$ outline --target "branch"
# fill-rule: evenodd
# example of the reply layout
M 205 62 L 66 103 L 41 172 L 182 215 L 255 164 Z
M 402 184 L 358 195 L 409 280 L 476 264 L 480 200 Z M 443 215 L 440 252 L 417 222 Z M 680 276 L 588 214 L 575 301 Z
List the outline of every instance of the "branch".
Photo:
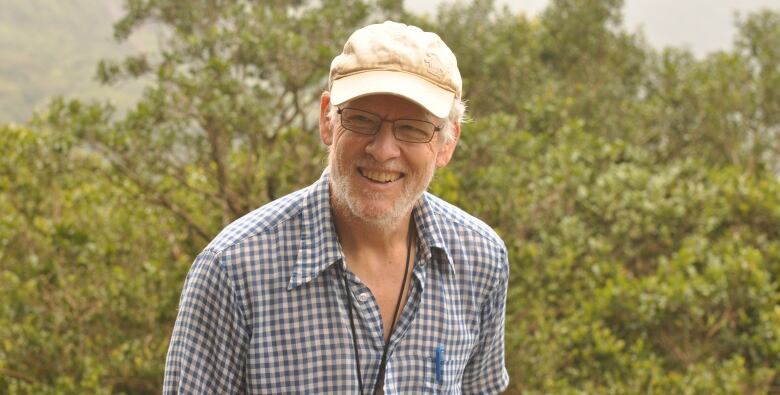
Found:
M 209 234 L 194 221 L 190 215 L 169 200 L 163 195 L 159 195 L 149 199 L 150 202 L 155 203 L 155 202 L 168 209 L 188 224 L 189 227 L 191 228 L 200 236 L 205 240 L 209 240 Z
M 710 339 L 719 332 L 721 328 L 732 320 L 732 309 L 730 303 L 726 304 L 725 309 L 720 318 L 707 332 L 704 339 L 708 340 Z
M 163 195 L 159 193 L 150 185 L 137 177 L 126 164 L 116 159 L 116 154 L 99 144 L 95 148 L 102 151 L 111 164 L 113 168 L 128 180 L 134 184 L 141 190 L 147 193 L 146 195 L 139 194 L 140 198 L 151 203 L 155 203 L 167 209 L 186 223 L 194 231 L 205 240 L 210 240 L 208 233 L 199 225 L 189 215 L 174 204 Z M 127 187 L 118 182 L 114 184 L 123 189 L 127 190 Z M 149 198 L 149 194 L 155 195 Z
M 259 157 L 260 153 L 258 152 L 260 145 L 258 133 L 253 133 L 249 132 L 247 136 L 249 144 L 249 148 L 247 154 L 247 159 L 243 170 L 244 174 L 241 178 L 242 196 L 252 196 L 252 185 L 255 183 L 257 174 L 256 165 L 259 161 Z
M 13 379 L 19 380 L 31 384 L 35 384 L 36 380 L 20 372 L 0 367 L 0 374 L 4 375 Z
M 185 172 L 183 168 L 175 165 L 171 162 L 166 162 L 165 166 L 176 171 L 168 172 L 165 173 L 180 183 L 178 184 L 183 187 L 192 192 L 202 195 L 215 204 L 220 205 L 222 202 L 218 194 L 197 188 L 191 185 L 186 179 L 184 175 Z
M 687 366 L 693 359 L 677 345 L 674 339 L 668 334 L 666 330 L 661 329 L 658 337 L 661 342 L 663 347 L 668 351 L 670 351 L 677 360 Z
M 212 119 L 202 119 L 202 124 L 211 148 L 211 158 L 216 165 L 216 177 L 220 191 L 229 210 L 233 218 L 243 214 L 241 199 L 233 192 L 228 183 L 227 168 L 224 159 L 224 149 L 221 130 Z
M 293 91 L 293 102 L 295 109 L 294 114 L 300 118 L 301 126 L 302 130 L 307 130 L 306 121 L 305 116 L 303 116 L 303 111 L 301 107 L 300 99 L 298 90 Z
M 284 128 L 292 124 L 300 113 L 298 106 L 297 91 L 295 88 L 285 88 L 285 92 L 281 95 L 278 105 L 274 108 L 280 109 L 277 123 L 275 126 L 275 133 L 269 138 L 270 142 L 275 140 L 279 130 Z M 289 94 L 293 95 L 292 101 L 293 105 L 291 108 L 287 108 L 281 100 Z M 293 111 L 287 111 L 290 109 Z

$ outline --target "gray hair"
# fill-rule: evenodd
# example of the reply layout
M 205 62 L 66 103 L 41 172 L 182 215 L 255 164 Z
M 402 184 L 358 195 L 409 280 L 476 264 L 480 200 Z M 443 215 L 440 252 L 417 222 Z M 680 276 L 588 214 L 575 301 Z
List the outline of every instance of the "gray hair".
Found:
M 449 142 L 453 140 L 453 123 L 461 124 L 465 121 L 466 103 L 459 98 L 455 98 L 446 122 L 441 131 L 441 135 L 443 136 L 445 142 Z M 329 120 L 335 119 L 337 112 L 336 106 L 330 105 L 330 107 L 327 115 Z

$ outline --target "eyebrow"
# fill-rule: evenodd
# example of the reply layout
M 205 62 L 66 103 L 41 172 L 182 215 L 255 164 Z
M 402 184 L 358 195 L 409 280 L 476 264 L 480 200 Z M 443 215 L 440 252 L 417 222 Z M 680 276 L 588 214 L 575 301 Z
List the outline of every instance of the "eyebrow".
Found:
M 440 118 L 436 117 L 428 111 L 423 109 L 424 115 L 422 118 L 413 116 L 401 116 L 391 119 L 394 120 L 402 119 L 411 120 L 419 120 L 429 122 L 439 127 L 443 127 L 444 124 L 446 124 L 447 120 L 446 118 Z M 367 109 L 358 107 L 353 104 L 352 101 L 348 101 L 333 107 L 344 109 L 349 108 L 366 112 L 371 113 L 386 119 L 383 115 Z

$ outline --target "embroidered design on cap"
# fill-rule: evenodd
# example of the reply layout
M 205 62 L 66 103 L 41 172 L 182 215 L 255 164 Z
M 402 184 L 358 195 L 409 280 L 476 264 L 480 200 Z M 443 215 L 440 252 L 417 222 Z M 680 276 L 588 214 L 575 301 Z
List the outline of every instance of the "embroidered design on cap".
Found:
M 430 52 L 426 52 L 426 57 L 424 61 L 427 64 L 427 72 L 439 78 L 443 77 L 445 73 L 445 69 L 443 64 L 437 55 Z

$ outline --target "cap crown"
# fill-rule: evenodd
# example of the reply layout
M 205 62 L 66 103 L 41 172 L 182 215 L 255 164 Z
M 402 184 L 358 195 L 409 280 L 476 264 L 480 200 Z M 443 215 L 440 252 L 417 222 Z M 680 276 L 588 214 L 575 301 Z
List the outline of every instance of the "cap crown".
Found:
M 420 28 L 390 21 L 379 24 L 369 25 L 354 32 L 347 41 L 341 54 L 332 61 L 329 80 L 329 88 L 333 86 L 333 81 L 356 74 L 372 71 L 393 71 L 411 74 L 427 81 L 443 89 L 454 93 L 456 98 L 460 98 L 462 93 L 462 82 L 455 56 L 437 34 L 423 31 Z

